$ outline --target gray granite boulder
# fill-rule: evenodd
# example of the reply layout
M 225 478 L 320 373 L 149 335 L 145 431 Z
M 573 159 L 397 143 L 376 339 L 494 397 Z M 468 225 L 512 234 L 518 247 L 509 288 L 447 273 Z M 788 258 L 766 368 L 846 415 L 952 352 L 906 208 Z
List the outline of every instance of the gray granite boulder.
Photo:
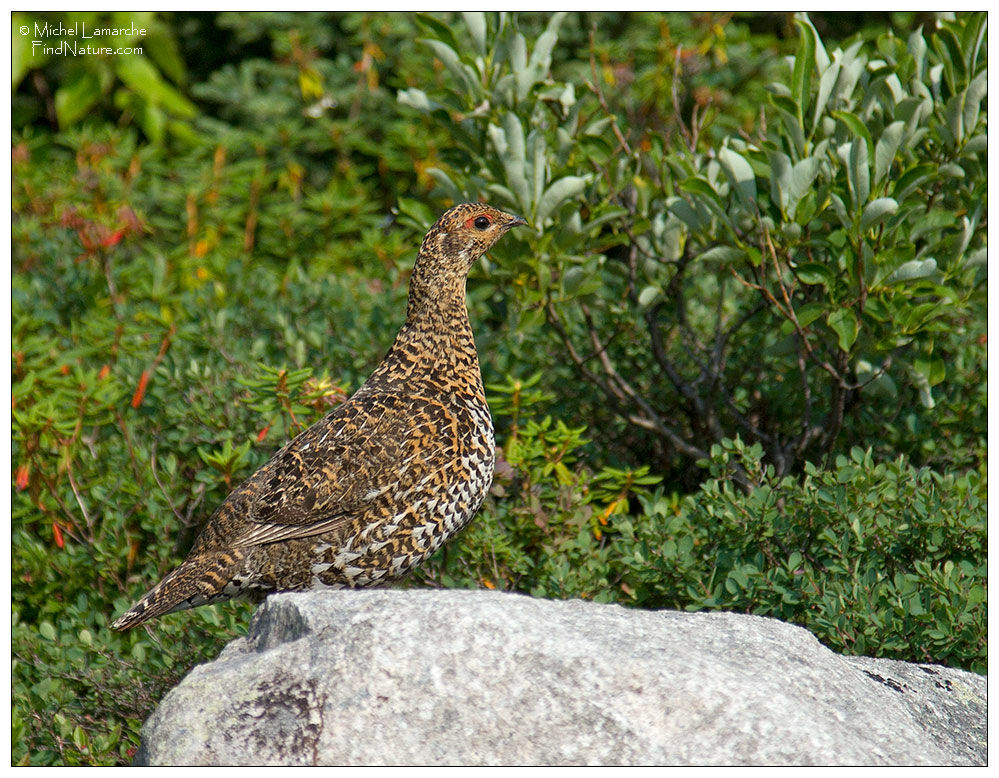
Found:
M 252 620 L 247 637 L 230 643 L 216 661 L 195 668 L 164 700 L 144 726 L 137 763 L 153 765 L 398 765 L 619 765 L 921 765 L 984 764 L 986 759 L 986 678 L 946 667 L 840 656 L 825 648 L 807 630 L 772 619 L 728 613 L 649 612 L 583 601 L 552 601 L 487 591 L 377 590 L 274 595 Z

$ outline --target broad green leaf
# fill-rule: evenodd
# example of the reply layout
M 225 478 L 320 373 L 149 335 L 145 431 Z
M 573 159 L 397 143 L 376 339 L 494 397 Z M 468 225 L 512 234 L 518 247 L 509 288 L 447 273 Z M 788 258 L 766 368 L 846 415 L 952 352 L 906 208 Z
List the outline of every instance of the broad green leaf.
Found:
M 933 45 L 944 67 L 944 74 L 951 93 L 958 93 L 957 85 L 965 79 L 965 65 L 960 42 L 954 32 L 948 26 L 944 25 L 937 28 L 932 38 Z
M 908 195 L 922 183 L 931 177 L 935 171 L 934 166 L 928 163 L 923 163 L 915 166 L 906 171 L 895 183 L 893 194 L 895 200 L 900 202 L 904 201 Z
M 803 305 L 796 309 L 795 314 L 800 326 L 806 327 L 826 313 L 828 306 L 824 303 L 812 302 Z
M 543 80 L 547 74 L 551 64 L 551 54 L 558 37 L 558 30 L 567 13 L 563 11 L 554 14 L 550 19 L 545 31 L 538 37 L 528 63 L 528 67 L 534 74 L 535 80 Z
M 833 273 L 827 265 L 816 262 L 805 262 L 797 265 L 794 270 L 795 274 L 801 282 L 811 285 L 816 285 L 820 284 L 828 286 L 833 281 L 834 277 Z
M 680 188 L 694 195 L 694 200 L 701 203 L 720 220 L 729 230 L 734 230 L 731 220 L 720 197 L 708 181 L 698 176 L 691 176 L 680 183 Z
M 757 193 L 755 175 L 752 168 L 744 157 L 727 147 L 721 149 L 718 153 L 719 162 L 725 172 L 739 199 L 748 210 L 755 211 Z
M 171 113 L 182 118 L 193 118 L 197 113 L 196 107 L 175 89 L 165 82 L 149 60 L 139 55 L 122 55 L 115 58 L 115 69 L 117 74 L 126 85 L 151 105 L 161 106 Z
M 532 178 L 532 203 L 540 202 L 547 176 L 546 145 L 544 137 L 538 130 L 532 130 L 528 139 L 528 147 L 533 149 L 532 160 L 530 167 Z
M 486 191 L 493 195 L 496 200 L 516 206 L 516 198 L 513 192 L 509 188 L 497 183 L 493 182 L 486 185 Z
M 854 114 L 848 111 L 833 111 L 832 116 L 843 123 L 851 132 L 855 136 L 863 139 L 867 148 L 867 158 L 874 156 L 875 148 L 870 132 L 865 124 Z
M 72 125 L 86 114 L 97 102 L 101 98 L 102 94 L 97 76 L 89 71 L 79 71 L 74 78 L 70 79 L 67 83 L 56 90 L 54 100 L 56 114 L 60 127 L 64 129 Z
M 974 234 L 983 204 L 980 203 L 977 211 L 974 216 L 974 224 L 967 216 L 963 216 L 961 220 L 961 235 L 960 239 L 954 248 L 954 254 L 957 258 L 963 256 Z
M 187 81 L 187 72 L 186 65 L 174 38 L 165 26 L 152 26 L 149 33 L 142 40 L 142 49 L 148 53 L 150 58 L 165 76 L 175 84 L 182 85 Z
M 953 163 L 949 163 L 942 165 L 938 168 L 938 172 L 942 175 L 945 175 L 954 178 L 961 179 L 965 177 L 965 172 L 962 166 L 955 162 Z
M 497 153 L 501 158 L 506 155 L 509 147 L 507 140 L 505 130 L 494 124 L 487 125 L 487 133 Z
M 924 278 L 934 274 L 937 269 L 937 264 L 935 258 L 929 258 L 921 260 L 915 259 L 904 263 L 888 276 L 884 282 L 885 286 Z
M 810 33 L 813 39 L 814 54 L 816 66 L 819 71 L 823 71 L 830 65 L 830 59 L 818 33 L 807 14 L 808 13 L 796 13 L 795 20 L 799 27 L 803 26 Z
M 843 227 L 849 229 L 852 225 L 852 221 L 847 210 L 845 205 L 840 197 L 834 193 L 830 193 L 830 201 Z
M 409 106 L 425 113 L 429 113 L 437 104 L 430 101 L 424 91 L 416 88 L 401 89 L 397 96 L 397 100 L 401 103 Z
M 811 74 L 815 67 L 815 37 L 813 28 L 799 17 L 795 22 L 799 28 L 799 46 L 794 61 L 791 86 L 791 98 L 795 104 L 795 114 L 799 124 L 803 127 L 803 117 L 806 110 L 810 90 Z
M 988 248 L 981 248 L 968 254 L 964 260 L 964 266 L 969 267 L 986 266 L 988 259 Z
M 944 361 L 939 358 L 930 358 L 928 359 L 918 359 L 914 360 L 913 366 L 916 371 L 926 379 L 927 383 L 930 387 L 940 384 L 946 378 L 946 367 Z
M 583 229 L 592 234 L 594 230 L 609 222 L 620 219 L 628 214 L 627 209 L 620 207 L 610 207 L 598 215 L 592 218 L 583 225 Z
M 671 214 L 672 214 L 682 222 L 693 232 L 699 231 L 703 228 L 705 223 L 700 214 L 688 201 L 681 197 L 673 196 L 666 199 L 666 205 Z
M 738 247 L 724 245 L 720 245 L 711 248 L 696 257 L 696 261 L 714 263 L 725 265 L 739 261 L 746 258 L 746 252 Z
M 909 53 L 913 56 L 915 64 L 915 79 L 922 82 L 926 63 L 926 57 L 928 48 L 922 34 L 921 26 L 910 35 L 907 42 L 907 46 Z
M 643 288 L 639 295 L 638 301 L 640 306 L 643 308 L 647 308 L 662 297 L 662 288 L 656 285 L 651 285 Z
M 973 132 L 978 122 L 982 101 L 987 97 L 987 70 L 983 70 L 979 75 L 974 78 L 962 94 L 964 102 L 964 106 L 962 118 L 963 129 L 965 134 Z
M 488 53 L 486 37 L 487 33 L 487 24 L 484 12 L 461 12 L 471 38 L 479 55 L 484 58 Z
M 449 25 L 442 22 L 438 19 L 431 15 L 426 13 L 418 13 L 414 16 L 417 23 L 433 33 L 432 34 L 453 50 L 458 51 L 460 47 Z
M 526 40 L 523 34 L 518 32 L 513 37 L 511 42 L 509 55 L 510 59 L 511 70 L 516 74 L 527 70 L 527 47 Z
M 794 218 L 798 205 L 808 192 L 812 191 L 813 183 L 821 168 L 821 158 L 817 155 L 800 160 L 795 164 L 792 170 L 788 197 L 789 201 L 788 210 L 790 218 Z
M 960 145 L 964 137 L 963 115 L 964 111 L 963 94 L 953 95 L 947 102 L 945 109 L 946 126 L 954 145 Z
M 681 182 L 681 188 L 689 193 L 700 195 L 717 208 L 722 209 L 724 205 L 719 195 L 707 180 L 699 176 L 692 176 Z
M 965 61 L 969 68 L 969 73 L 976 73 L 981 47 L 985 40 L 987 25 L 987 14 L 980 12 L 971 14 L 966 17 L 966 25 L 962 37 L 962 50 L 966 52 Z
M 455 50 L 442 41 L 430 38 L 422 38 L 417 41 L 431 48 L 435 57 L 442 62 L 455 80 L 457 85 L 465 94 L 478 95 L 477 81 L 464 64 Z
M 879 186 L 889 172 L 905 130 L 905 122 L 897 121 L 886 127 L 877 142 L 875 149 L 875 163 L 874 182 L 875 188 Z
M 974 155 L 987 150 L 987 134 L 983 132 L 973 137 L 966 143 L 962 149 L 962 155 Z
M 563 289 L 566 295 L 571 296 L 575 294 L 586 278 L 587 274 L 585 269 L 579 266 L 575 266 L 568 269 L 563 276 Z
M 522 123 L 516 114 L 512 112 L 505 112 L 502 118 L 503 128 L 508 146 L 508 152 L 513 160 L 522 165 L 526 162 L 526 145 L 524 132 Z
M 825 70 L 820 77 L 818 90 L 812 124 L 813 134 L 825 109 L 839 76 L 841 66 L 838 61 L 833 61 Z
M 843 52 L 840 57 L 841 69 L 834 91 L 840 101 L 850 102 L 857 83 L 866 66 L 866 58 L 859 53 L 864 41 L 858 40 Z
M 780 112 L 782 121 L 794 145 L 794 150 L 799 157 L 805 153 L 805 137 L 803 128 L 797 117 L 797 107 L 791 99 L 781 96 L 771 95 L 771 99 Z
M 850 308 L 838 308 L 829 314 L 827 321 L 838 337 L 838 344 L 840 349 L 848 352 L 855 342 L 859 332 L 859 324 L 854 311 Z
M 870 193 L 870 175 L 866 144 L 855 140 L 850 145 L 848 171 L 848 181 L 853 199 L 853 208 L 856 212 L 866 203 Z
M 516 96 L 518 101 L 524 100 L 534 82 L 533 73 L 528 64 L 527 45 L 526 40 L 522 34 L 518 32 L 513 39 L 510 53 L 511 59 L 511 68 L 516 84 Z
M 788 204 L 791 185 L 791 179 L 792 167 L 790 158 L 782 152 L 774 150 L 769 150 L 768 155 L 771 171 L 770 179 L 771 185 L 771 197 L 781 210 L 786 212 Z
M 588 182 L 588 177 L 574 176 L 566 176 L 556 181 L 548 187 L 538 204 L 535 221 L 537 227 L 542 227 L 547 219 L 551 215 L 564 203 L 582 193 Z
M 898 209 L 898 204 L 894 199 L 885 197 L 876 199 L 872 201 L 865 206 L 861 216 L 860 225 L 862 232 L 869 229 L 895 213 Z
M 506 183 L 513 190 L 517 197 L 517 203 L 522 212 L 530 214 L 533 210 L 533 204 L 528 178 L 526 154 L 526 145 L 523 128 L 520 120 L 513 111 L 505 112 L 502 119 L 507 148 L 501 156 L 506 174 Z

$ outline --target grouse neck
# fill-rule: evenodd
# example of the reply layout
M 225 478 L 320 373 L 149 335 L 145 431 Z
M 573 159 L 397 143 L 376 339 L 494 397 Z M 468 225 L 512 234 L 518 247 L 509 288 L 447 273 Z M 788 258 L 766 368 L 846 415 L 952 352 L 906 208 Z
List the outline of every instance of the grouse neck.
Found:
M 469 348 L 474 352 L 475 347 L 466 304 L 464 278 L 450 288 L 442 286 L 434 290 L 432 294 L 410 292 L 406 320 L 399 333 L 399 339 L 415 339 L 426 343 L 429 349 L 434 347 L 430 344 L 437 343 L 442 346 L 446 343 L 449 350 Z
M 429 325 L 454 327 L 463 321 L 467 327 L 466 286 L 467 272 L 459 274 L 433 265 L 433 259 L 421 255 L 416 262 L 410 282 L 407 307 L 406 324 Z
M 443 385 L 468 387 L 473 395 L 484 401 L 480 369 L 464 296 L 464 277 L 450 287 L 442 283 L 430 289 L 411 284 L 407 316 L 384 360 L 365 383 L 359 392 L 404 391 L 408 393 L 437 393 Z

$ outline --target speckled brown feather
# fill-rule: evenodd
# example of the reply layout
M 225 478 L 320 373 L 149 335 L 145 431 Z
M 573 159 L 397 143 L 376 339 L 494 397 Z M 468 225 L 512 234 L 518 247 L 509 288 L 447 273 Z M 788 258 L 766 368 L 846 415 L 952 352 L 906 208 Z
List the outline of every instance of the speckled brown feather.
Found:
M 484 394 L 476 350 L 464 300 L 467 271 L 507 230 L 525 221 L 483 204 L 460 204 L 445 212 L 424 238 L 411 278 L 406 320 L 384 360 L 352 397 L 286 445 L 226 498 L 204 526 L 186 560 L 111 625 L 122 631 L 164 614 L 238 596 L 260 599 L 269 592 L 378 585 L 402 577 L 472 520 L 492 480 L 495 453 L 492 422 Z

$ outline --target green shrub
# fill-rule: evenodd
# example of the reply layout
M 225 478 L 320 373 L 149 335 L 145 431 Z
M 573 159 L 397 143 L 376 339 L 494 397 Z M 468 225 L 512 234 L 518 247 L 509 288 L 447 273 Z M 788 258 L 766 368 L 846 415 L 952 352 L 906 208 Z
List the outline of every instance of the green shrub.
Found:
M 800 46 L 780 80 L 769 85 L 770 102 L 751 134 L 741 129 L 708 144 L 704 115 L 696 113 L 668 140 L 642 126 L 630 127 L 610 110 L 599 81 L 554 81 L 548 68 L 564 17 L 556 15 L 532 43 L 509 17 L 491 23 L 468 14 L 469 45 L 432 26 L 426 44 L 451 78 L 435 90 L 403 89 L 398 98 L 454 138 L 456 147 L 433 174 L 442 198 L 488 198 L 525 215 L 533 225 L 490 271 L 494 290 L 514 290 L 518 307 L 509 318 L 534 354 L 545 353 L 553 386 L 566 378 L 565 355 L 582 383 L 577 412 L 615 430 L 628 445 L 614 448 L 667 461 L 673 477 L 696 483 L 695 461 L 706 458 L 710 444 L 738 434 L 761 445 L 780 475 L 799 471 L 805 460 L 819 461 L 854 443 L 887 438 L 902 443 L 892 425 L 898 408 L 921 404 L 920 421 L 932 425 L 937 395 L 947 391 L 948 363 L 972 345 L 985 313 L 986 96 L 985 16 L 969 13 L 900 39 L 890 32 L 827 52 L 807 16 L 798 18 Z M 982 373 L 970 387 L 956 382 L 959 393 L 981 386 Z
M 711 480 L 679 503 L 660 492 L 642 497 L 642 516 L 617 526 L 635 557 L 622 552 L 622 582 L 631 587 L 633 603 L 647 607 L 713 608 L 768 615 L 805 626 L 823 642 L 839 652 L 954 665 L 985 673 L 987 644 L 985 483 L 975 471 L 956 476 L 911 467 L 904 458 L 875 464 L 870 450 L 852 449 L 849 456 L 837 456 L 833 468 L 823 471 L 807 463 L 803 480 L 777 476 L 771 466 L 761 466 L 761 446 L 746 447 L 737 440 L 712 447 Z M 746 495 L 733 486 L 731 478 L 736 463 L 760 484 Z

